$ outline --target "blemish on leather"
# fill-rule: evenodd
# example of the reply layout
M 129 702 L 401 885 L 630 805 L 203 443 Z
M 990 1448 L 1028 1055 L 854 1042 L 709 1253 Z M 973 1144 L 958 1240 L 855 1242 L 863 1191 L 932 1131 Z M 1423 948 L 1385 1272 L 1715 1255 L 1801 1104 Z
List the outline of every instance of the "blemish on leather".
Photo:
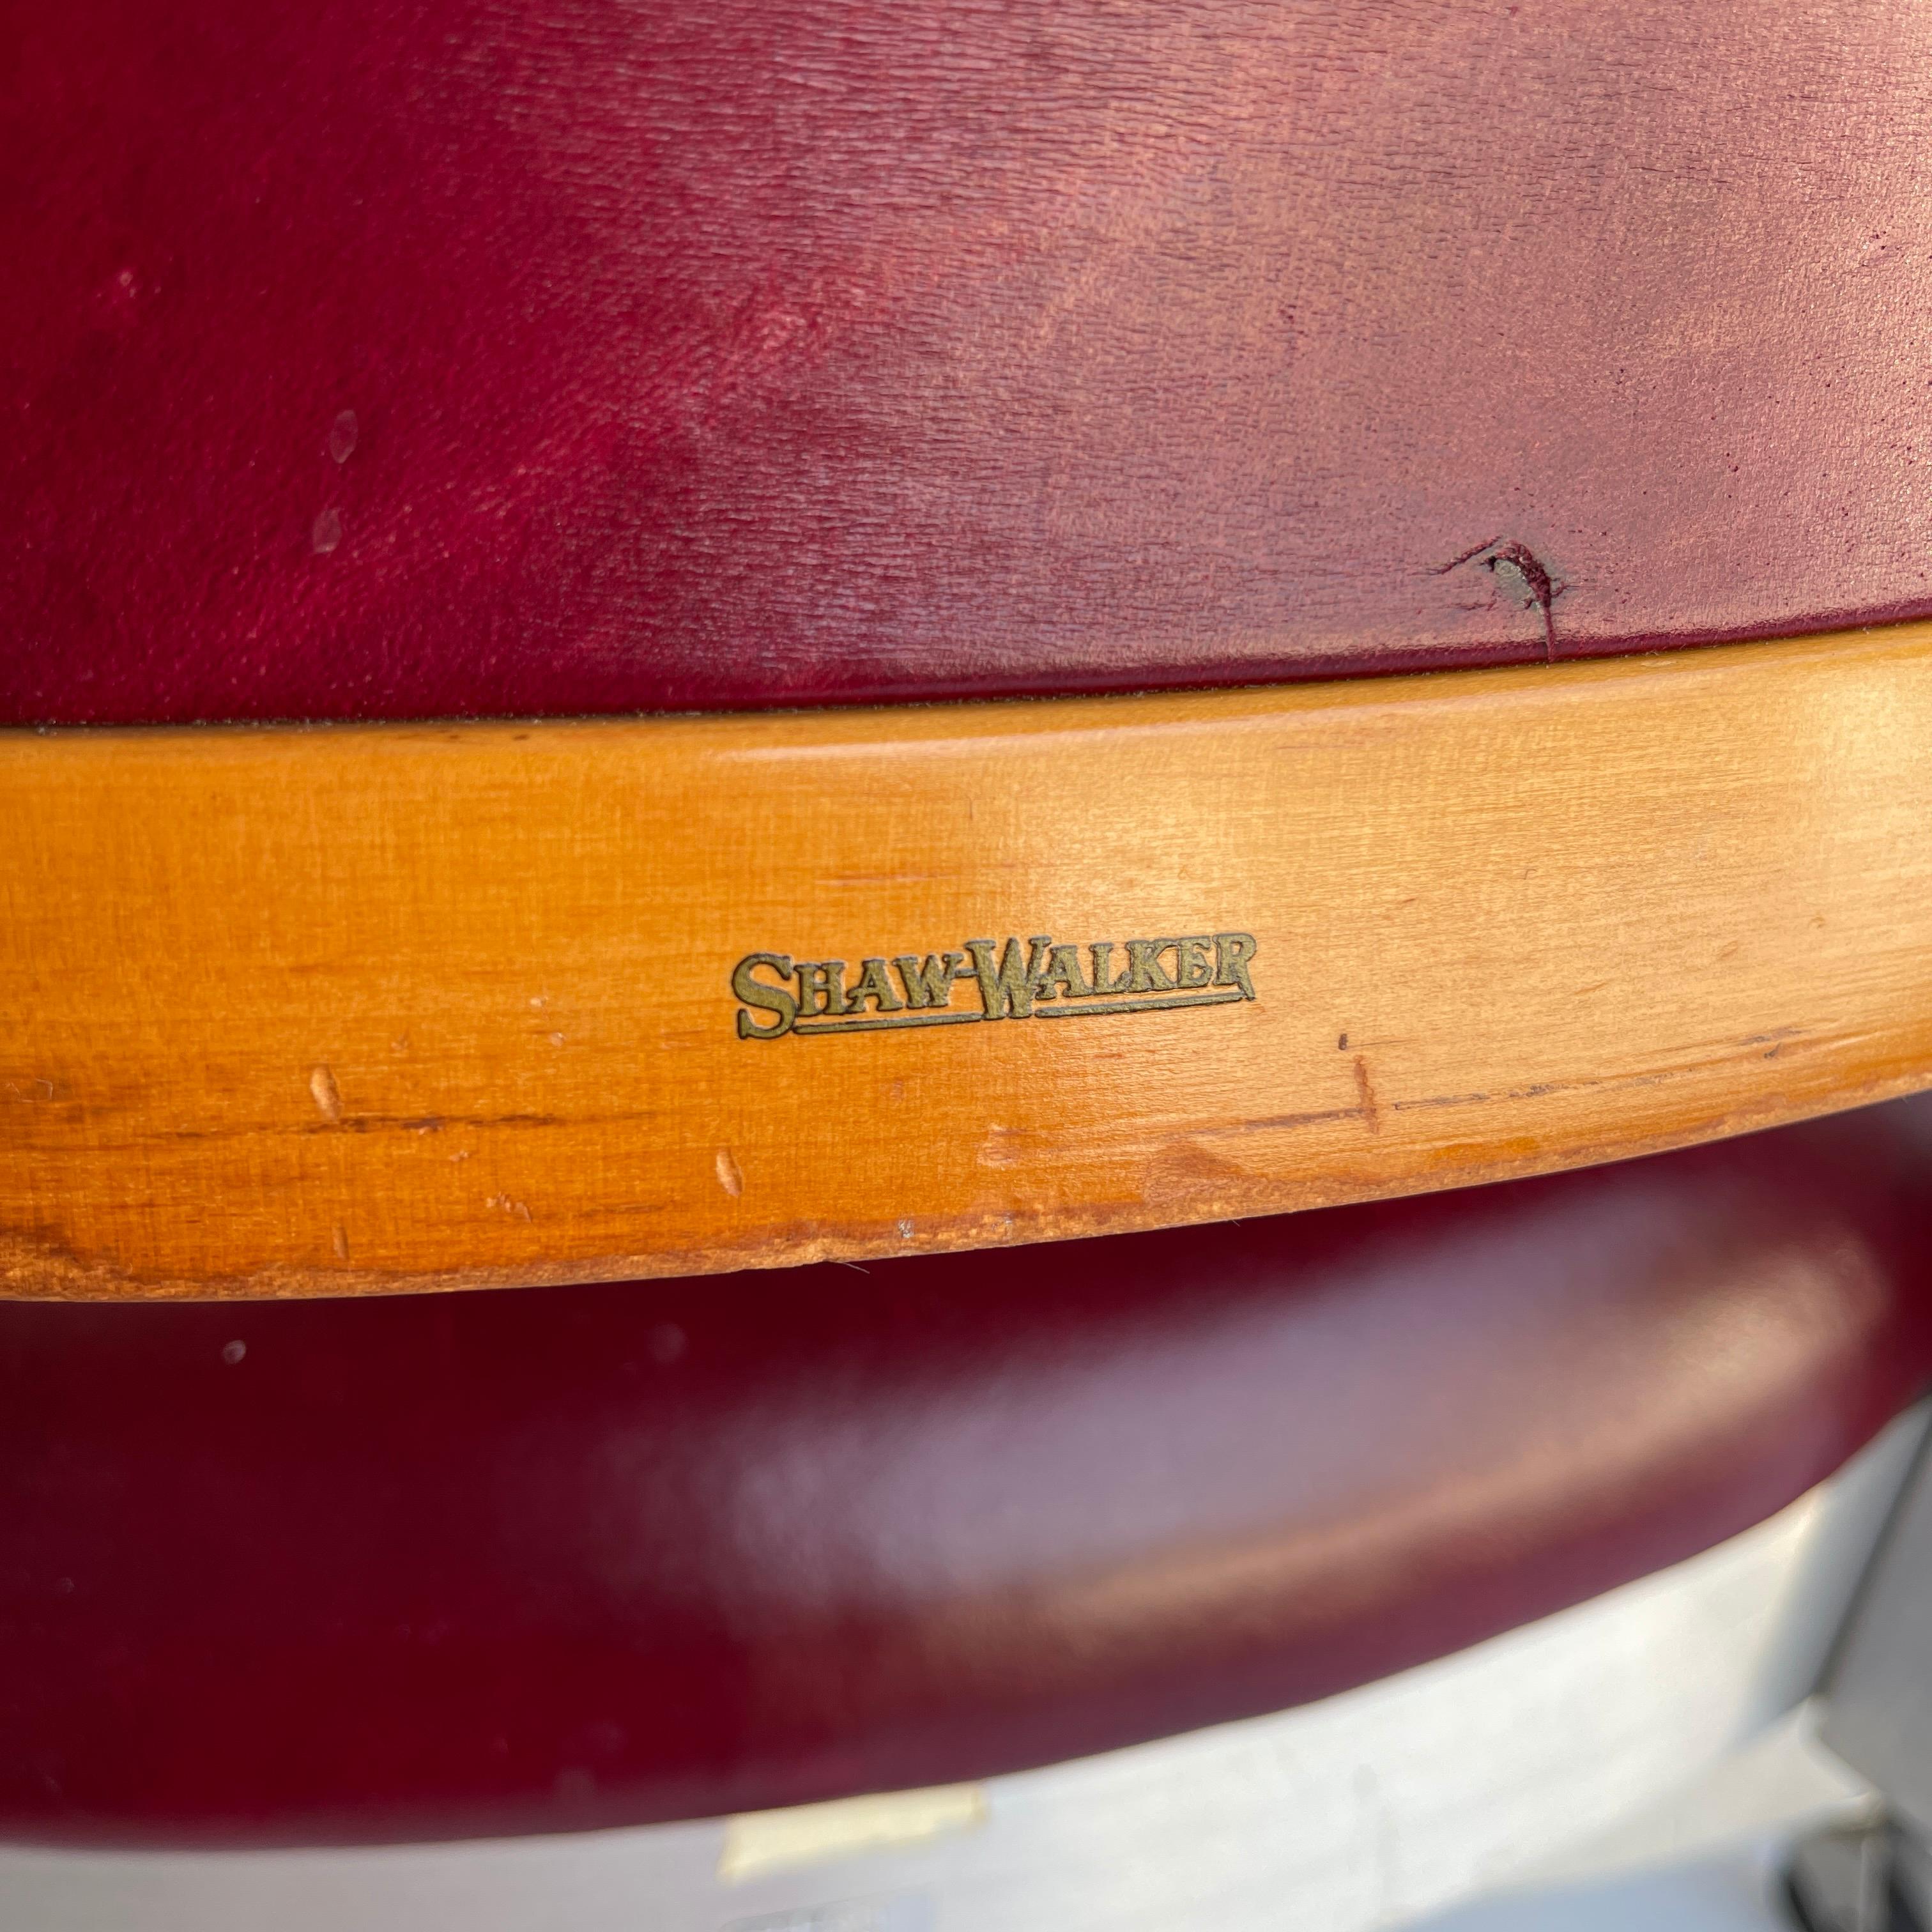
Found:
M 325 1120 L 333 1124 L 340 1124 L 344 1116 L 339 1089 L 331 1069 L 326 1064 L 314 1067 L 308 1083 L 310 1094 Z
M 1446 575 L 1460 567 L 1474 561 L 1496 548 L 1504 540 L 1499 536 L 1486 540 L 1460 554 L 1442 565 L 1433 567 L 1430 574 L 1435 575 Z
M 311 544 L 313 553 L 319 555 L 332 553 L 340 544 L 343 535 L 343 523 L 340 512 L 332 507 L 323 510 L 316 517 L 312 526 Z
M 346 409 L 338 414 L 332 426 L 327 446 L 328 455 L 339 466 L 345 464 L 356 448 L 359 434 L 359 422 L 355 411 Z
M 1520 603 L 1540 609 L 1545 634 L 1546 662 L 1556 661 L 1552 602 L 1563 586 L 1555 585 L 1543 562 L 1525 545 L 1514 542 L 1502 545 L 1485 560 L 1485 566 Z
M 1430 574 L 1444 575 L 1465 566 L 1478 563 L 1489 572 L 1508 596 L 1522 608 L 1538 609 L 1543 619 L 1546 662 L 1556 662 L 1553 603 L 1568 586 L 1554 580 L 1544 561 L 1523 542 L 1494 537 L 1432 568 Z

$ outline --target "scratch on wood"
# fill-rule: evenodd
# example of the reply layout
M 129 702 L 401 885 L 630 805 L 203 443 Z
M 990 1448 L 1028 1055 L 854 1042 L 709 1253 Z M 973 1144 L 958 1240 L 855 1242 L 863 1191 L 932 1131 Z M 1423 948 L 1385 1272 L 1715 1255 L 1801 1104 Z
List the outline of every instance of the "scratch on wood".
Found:
M 1382 1109 L 1371 1079 L 1366 1055 L 1358 1053 L 1354 1057 L 1354 1070 L 1359 1098 L 1359 1112 L 1371 1133 L 1379 1133 L 1382 1130 Z
M 1194 1130 L 1196 1138 L 1260 1133 L 1333 1123 L 1360 1118 L 1359 1106 L 1267 1116 L 1203 1126 Z
M 715 1163 L 716 1174 L 720 1185 L 728 1196 L 735 1199 L 741 1197 L 743 1191 L 743 1179 L 741 1170 L 729 1148 L 722 1148 L 716 1151 Z
M 310 1092 L 324 1118 L 332 1125 L 340 1124 L 344 1115 L 339 1089 L 332 1070 L 326 1064 L 314 1066 L 309 1079 Z

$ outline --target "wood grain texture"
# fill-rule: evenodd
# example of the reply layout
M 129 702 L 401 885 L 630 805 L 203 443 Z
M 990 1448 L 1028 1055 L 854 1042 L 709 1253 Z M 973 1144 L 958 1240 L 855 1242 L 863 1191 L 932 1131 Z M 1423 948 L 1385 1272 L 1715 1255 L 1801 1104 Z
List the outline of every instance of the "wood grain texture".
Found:
M 1245 692 L 740 718 L 4 734 L 0 737 L 0 1214 L 8 1290 L 26 1295 L 283 1294 L 648 1275 L 998 1244 L 1255 1214 L 1523 1174 L 1697 1140 L 1932 1082 L 1932 628 L 1922 627 L 1640 659 Z M 778 1040 L 741 1037 L 734 968 L 754 952 L 848 964 L 1042 935 L 1068 941 L 1251 934 L 1254 993 L 1203 1009 L 1019 1019 Z
M 1610 652 L 1932 614 L 1924 314 L 1932 304 L 1932 10 L 1912 0 L 1640 0 L 1522 6 L 1503 0 L 681 0 L 555 8 L 526 0 L 0 1 L 0 236 L 2 721 L 87 723 L 682 710 L 1199 686 Z

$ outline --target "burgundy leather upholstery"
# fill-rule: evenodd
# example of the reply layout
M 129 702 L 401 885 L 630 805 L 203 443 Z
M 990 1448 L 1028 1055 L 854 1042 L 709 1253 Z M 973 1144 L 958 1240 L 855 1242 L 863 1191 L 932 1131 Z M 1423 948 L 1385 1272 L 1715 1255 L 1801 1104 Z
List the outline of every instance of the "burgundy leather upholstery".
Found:
M 1932 1366 L 1932 1102 L 1913 1102 L 1696 1150 L 1532 1182 L 1221 1228 L 878 1264 L 586 1288 L 249 1306 L 0 1305 L 0 1832 L 58 1840 L 268 1842 L 496 1833 L 668 1818 L 997 1772 L 1319 1696 L 1468 1643 L 1684 1556 L 1765 1516 L 1829 1472 L 1922 1386 Z
M 1924 357 L 1907 318 L 1932 302 L 1932 12 L 1910 0 L 1628 0 L 1616 7 L 1328 0 L 984 0 L 908 8 L 874 0 L 693 0 L 540 8 L 523 0 L 3 1 L 0 444 L 0 722 L 371 717 L 746 706 L 1223 682 L 1636 650 L 1932 611 Z

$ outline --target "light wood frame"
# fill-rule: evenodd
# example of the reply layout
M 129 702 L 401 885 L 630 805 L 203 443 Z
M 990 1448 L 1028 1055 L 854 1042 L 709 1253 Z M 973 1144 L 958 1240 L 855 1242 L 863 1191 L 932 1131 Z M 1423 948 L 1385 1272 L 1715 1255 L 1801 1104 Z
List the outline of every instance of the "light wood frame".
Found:
M 0 733 L 0 1287 L 16 1296 L 300 1295 L 686 1273 L 1024 1241 L 1281 1210 L 1527 1174 L 1736 1132 L 1932 1084 L 1932 626 L 1909 627 L 1631 659 L 1206 694 L 670 720 Z M 800 988 L 797 963 L 843 960 L 849 989 L 877 959 L 859 1024 L 760 1036 Z M 904 971 L 952 952 L 946 1024 L 909 1004 Z M 1120 993 L 1091 995 L 1096 941 Z M 974 1020 L 988 994 L 1031 1015 Z

